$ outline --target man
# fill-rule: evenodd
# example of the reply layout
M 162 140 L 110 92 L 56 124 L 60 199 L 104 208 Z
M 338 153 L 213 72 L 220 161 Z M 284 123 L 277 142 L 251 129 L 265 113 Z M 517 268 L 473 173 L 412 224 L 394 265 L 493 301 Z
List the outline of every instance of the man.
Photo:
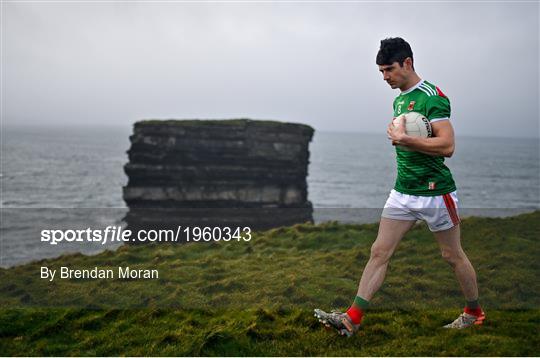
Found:
M 450 171 L 444 163 L 444 157 L 451 157 L 454 151 L 454 134 L 450 119 L 450 101 L 438 87 L 420 78 L 415 71 L 411 46 L 402 38 L 390 38 L 382 40 L 376 61 L 383 78 L 393 89 L 399 88 L 401 92 L 394 101 L 394 118 L 408 112 L 419 112 L 429 119 L 432 129 L 432 137 L 426 138 L 408 136 L 405 131 L 405 120 L 398 125 L 388 124 L 387 137 L 396 148 L 398 173 L 394 188 L 391 192 L 383 210 L 377 237 L 371 248 L 371 256 L 363 271 L 356 296 L 352 305 L 345 313 L 336 312 L 328 313 L 315 308 L 315 316 L 324 324 L 335 329 L 342 335 L 350 336 L 357 332 L 369 302 L 383 283 L 389 260 L 401 239 L 413 226 L 417 220 L 424 220 L 434 235 L 440 247 L 443 258 L 453 267 L 466 301 L 464 312 L 455 320 L 444 328 L 464 328 L 484 323 L 485 315 L 478 303 L 478 291 L 475 271 L 460 244 L 460 221 L 457 210 L 457 202 L 456 187 Z

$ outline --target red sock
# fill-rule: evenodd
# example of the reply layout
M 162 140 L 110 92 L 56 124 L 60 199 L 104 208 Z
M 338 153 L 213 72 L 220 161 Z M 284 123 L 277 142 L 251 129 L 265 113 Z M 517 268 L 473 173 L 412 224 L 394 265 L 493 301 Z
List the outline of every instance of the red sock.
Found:
M 468 314 L 470 314 L 478 317 L 479 316 L 482 314 L 482 310 L 480 306 L 476 307 L 478 308 L 473 309 L 466 307 L 464 308 L 464 312 Z
M 353 304 L 347 311 L 347 315 L 351 318 L 351 320 L 355 325 L 361 323 L 363 316 L 363 310 L 359 307 Z

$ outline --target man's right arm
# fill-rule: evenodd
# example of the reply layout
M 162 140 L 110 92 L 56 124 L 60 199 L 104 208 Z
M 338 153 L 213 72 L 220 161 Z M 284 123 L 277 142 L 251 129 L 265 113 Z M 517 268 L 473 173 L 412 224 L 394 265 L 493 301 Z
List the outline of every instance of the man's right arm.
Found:
M 407 135 L 397 136 L 393 143 L 405 146 L 415 151 L 421 152 L 428 155 L 450 157 L 453 155 L 455 147 L 454 130 L 449 120 L 441 120 L 431 124 L 433 133 L 433 137 L 426 138 L 420 137 L 414 137 Z

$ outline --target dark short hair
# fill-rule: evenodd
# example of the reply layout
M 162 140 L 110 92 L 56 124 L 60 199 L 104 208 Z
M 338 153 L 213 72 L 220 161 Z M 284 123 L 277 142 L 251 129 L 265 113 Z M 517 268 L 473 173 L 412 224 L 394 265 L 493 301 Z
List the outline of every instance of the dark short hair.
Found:
M 405 59 L 409 56 L 413 61 L 413 53 L 411 48 L 409 44 L 403 39 L 399 37 L 394 38 L 388 38 L 381 40 L 380 44 L 380 48 L 377 54 L 376 59 L 376 65 L 390 65 L 395 62 L 397 62 L 402 66 Z

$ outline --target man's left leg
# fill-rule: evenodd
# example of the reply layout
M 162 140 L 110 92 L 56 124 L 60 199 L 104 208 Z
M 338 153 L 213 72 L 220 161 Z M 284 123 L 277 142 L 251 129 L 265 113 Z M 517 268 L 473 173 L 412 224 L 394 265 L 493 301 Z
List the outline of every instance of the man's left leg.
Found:
M 464 312 L 460 317 L 450 324 L 445 326 L 447 328 L 464 328 L 469 326 L 482 324 L 485 317 L 485 315 L 478 303 L 478 290 L 476 274 L 472 265 L 461 246 L 460 229 L 460 225 L 458 224 L 451 228 L 443 231 L 433 232 L 439 244 L 441 250 L 442 256 L 449 264 L 453 268 L 467 302 Z

